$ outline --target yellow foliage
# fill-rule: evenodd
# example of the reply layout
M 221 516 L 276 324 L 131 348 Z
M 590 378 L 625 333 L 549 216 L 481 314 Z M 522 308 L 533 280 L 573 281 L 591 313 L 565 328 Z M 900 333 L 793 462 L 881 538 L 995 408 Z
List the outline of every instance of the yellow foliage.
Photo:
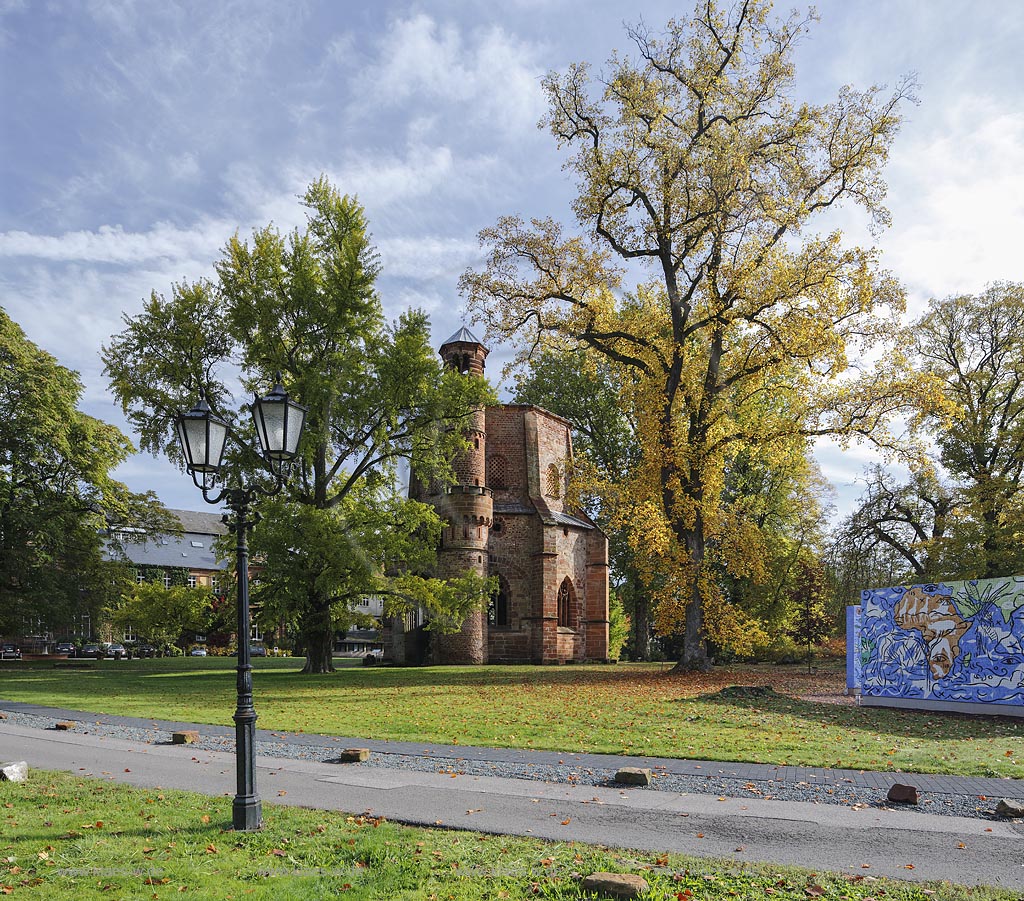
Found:
M 656 595 L 658 628 L 672 632 L 687 623 L 687 657 L 707 638 L 742 652 L 764 636 L 727 602 L 710 574 L 714 565 L 751 580 L 764 576 L 764 541 L 746 517 L 722 503 L 729 463 L 740 451 L 784 464 L 816 435 L 869 435 L 899 450 L 884 430 L 885 418 L 935 394 L 934 388 L 912 374 L 891 348 L 899 340 L 904 294 L 896 279 L 880 267 L 876 249 L 847 246 L 838 230 L 818 236 L 809 230 L 814 219 L 844 199 L 861 205 L 879 228 L 888 222 L 881 171 L 911 86 L 901 84 L 891 97 L 845 87 L 831 104 L 793 104 L 793 45 L 810 23 L 796 15 L 773 21 L 767 0 L 723 7 L 712 1 L 699 3 L 692 18 L 669 22 L 661 35 L 635 28 L 636 61 L 613 55 L 601 84 L 593 84 L 584 63 L 544 79 L 550 107 L 546 124 L 559 144 L 573 151 L 566 166 L 579 177 L 574 210 L 584 232 L 568 236 L 555 221 L 505 218 L 479 235 L 488 252 L 485 270 L 465 272 L 460 284 L 477 321 L 485 321 L 490 338 L 515 342 L 522 362 L 545 341 L 593 351 L 621 370 L 621 401 L 641 443 L 641 459 L 628 484 L 593 485 L 638 554 L 644 577 Z M 846 373 L 850 362 L 871 353 L 883 362 L 855 378 Z

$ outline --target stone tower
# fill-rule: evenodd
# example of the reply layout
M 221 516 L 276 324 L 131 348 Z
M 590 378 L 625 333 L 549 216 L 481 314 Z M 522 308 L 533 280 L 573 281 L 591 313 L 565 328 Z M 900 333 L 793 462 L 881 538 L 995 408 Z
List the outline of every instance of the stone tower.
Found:
M 471 569 L 483 577 L 488 576 L 488 538 L 493 519 L 492 491 L 486 486 L 485 474 L 486 456 L 486 414 L 483 408 L 472 411 L 465 432 L 469 447 L 452 462 L 456 482 L 442 494 L 429 497 L 446 523 L 438 555 L 438 578 L 456 577 Z M 486 613 L 477 610 L 464 622 L 459 632 L 446 635 L 435 633 L 433 657 L 437 664 L 479 664 L 487 662 Z M 488 349 L 464 326 L 441 345 L 439 352 L 445 365 L 462 373 L 482 376 Z

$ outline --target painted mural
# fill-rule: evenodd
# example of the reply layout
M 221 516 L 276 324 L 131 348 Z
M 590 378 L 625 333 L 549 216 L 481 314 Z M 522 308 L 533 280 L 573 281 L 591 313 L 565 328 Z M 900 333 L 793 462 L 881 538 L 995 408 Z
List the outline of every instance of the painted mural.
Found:
M 891 587 L 862 591 L 859 635 L 860 693 L 869 697 L 914 698 L 938 701 L 1024 705 L 1024 577 L 1007 578 Z

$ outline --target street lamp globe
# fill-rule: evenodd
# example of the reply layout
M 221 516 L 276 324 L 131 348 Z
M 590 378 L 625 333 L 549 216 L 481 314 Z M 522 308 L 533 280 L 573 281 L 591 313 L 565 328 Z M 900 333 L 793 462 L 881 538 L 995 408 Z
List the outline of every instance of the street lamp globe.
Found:
M 206 399 L 205 391 L 200 391 L 200 398 L 190 411 L 178 414 L 175 425 L 187 468 L 190 473 L 216 474 L 221 468 L 228 428 L 227 423 L 212 411 Z
M 261 398 L 257 398 L 252 405 L 252 413 L 258 439 L 265 459 L 273 465 L 290 462 L 297 454 L 299 441 L 303 431 L 308 408 L 292 400 L 281 383 L 281 374 L 277 373 L 277 383 L 270 393 Z

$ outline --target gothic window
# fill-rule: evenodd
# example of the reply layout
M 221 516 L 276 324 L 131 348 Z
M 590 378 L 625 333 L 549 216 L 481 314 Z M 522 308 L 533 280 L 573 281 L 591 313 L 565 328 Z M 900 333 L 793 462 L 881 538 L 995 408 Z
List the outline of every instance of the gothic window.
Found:
M 498 575 L 499 586 L 496 592 L 490 596 L 487 613 L 488 624 L 497 627 L 506 627 L 510 625 L 509 606 L 509 587 L 505 577 Z
M 574 623 L 575 593 L 570 579 L 566 577 L 559 588 L 557 598 L 557 607 L 558 623 L 559 627 L 574 628 Z
M 544 493 L 548 496 L 557 499 L 561 497 L 561 474 L 559 468 L 556 463 L 551 463 L 547 468 L 545 489 Z
M 508 489 L 508 463 L 506 458 L 500 454 L 491 456 L 488 462 L 488 479 L 491 488 L 499 490 Z

